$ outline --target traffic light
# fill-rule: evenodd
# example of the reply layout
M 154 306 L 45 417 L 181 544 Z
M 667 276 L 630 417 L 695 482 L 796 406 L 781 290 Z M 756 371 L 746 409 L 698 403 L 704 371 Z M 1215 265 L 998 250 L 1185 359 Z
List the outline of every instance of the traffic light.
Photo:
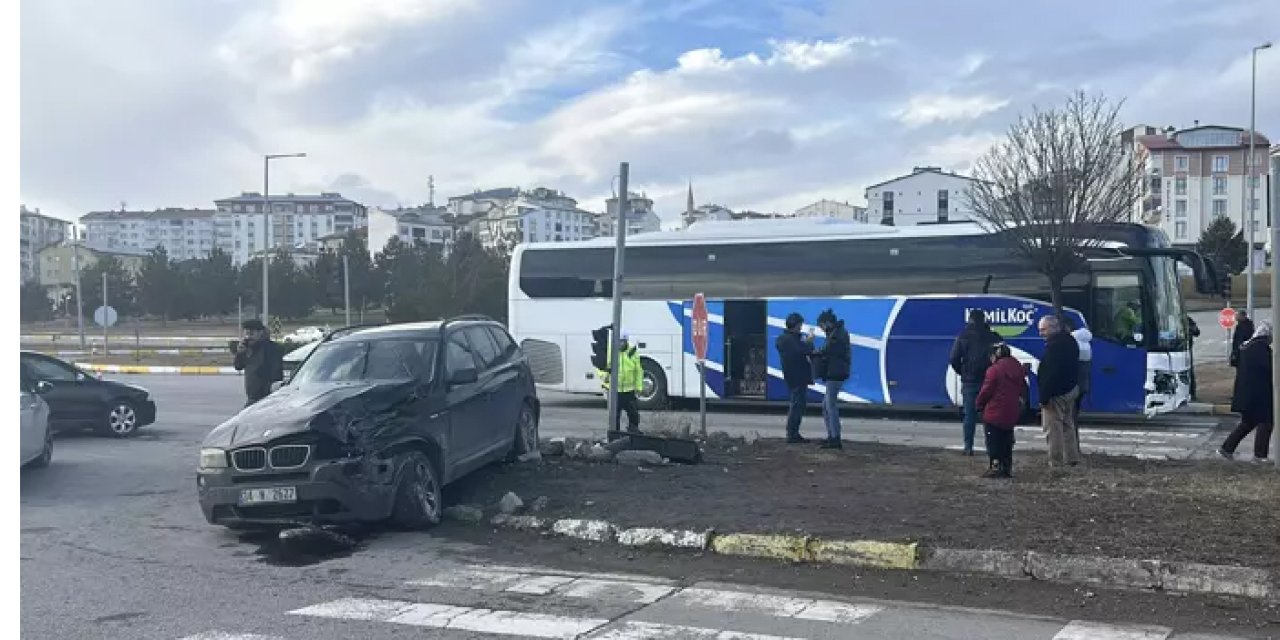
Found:
M 1230 301 L 1232 293 L 1232 278 L 1231 274 L 1224 271 L 1220 277 L 1221 278 L 1220 289 L 1223 299 Z
M 606 326 L 592 331 L 592 336 L 593 340 L 591 362 L 595 369 L 607 371 L 609 367 L 608 355 L 609 351 L 610 327 Z

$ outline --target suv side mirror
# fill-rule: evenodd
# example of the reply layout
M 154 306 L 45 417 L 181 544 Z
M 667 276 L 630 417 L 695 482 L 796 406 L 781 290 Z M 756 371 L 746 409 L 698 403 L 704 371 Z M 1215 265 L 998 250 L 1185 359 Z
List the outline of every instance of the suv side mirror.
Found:
M 36 394 L 45 394 L 49 392 L 53 389 L 53 385 L 47 381 L 42 380 L 36 382 L 33 389 Z
M 449 378 L 449 382 L 450 386 L 464 385 L 474 383 L 478 381 L 478 371 L 473 367 L 466 367 L 452 371 Z

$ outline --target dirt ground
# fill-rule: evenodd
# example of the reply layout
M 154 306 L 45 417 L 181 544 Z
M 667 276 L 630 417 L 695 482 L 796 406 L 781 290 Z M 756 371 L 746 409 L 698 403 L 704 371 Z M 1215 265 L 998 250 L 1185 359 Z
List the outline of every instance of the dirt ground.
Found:
M 1271 466 L 1199 462 L 1159 462 L 1090 456 L 1082 466 L 1068 470 L 1049 470 L 1042 453 L 1015 453 L 1014 480 L 980 479 L 986 460 L 949 451 L 866 444 L 851 445 L 841 452 L 825 452 L 812 445 L 789 445 L 763 439 L 752 444 L 709 443 L 703 465 L 672 465 L 649 469 L 547 457 L 540 465 L 507 465 L 478 472 L 451 489 L 448 501 L 492 507 L 506 491 L 514 491 L 528 502 L 541 495 L 550 499 L 544 516 L 602 518 L 623 526 L 659 526 L 739 532 L 800 532 L 823 537 L 915 541 L 943 547 L 1023 550 L 1280 567 L 1280 517 L 1274 508 L 1280 493 L 1280 479 Z

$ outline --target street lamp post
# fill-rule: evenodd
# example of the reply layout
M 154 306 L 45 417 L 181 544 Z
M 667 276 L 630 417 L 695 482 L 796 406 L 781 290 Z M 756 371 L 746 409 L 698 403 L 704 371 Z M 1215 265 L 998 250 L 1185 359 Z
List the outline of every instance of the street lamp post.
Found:
M 1270 48 L 1272 43 L 1268 41 L 1253 48 L 1251 54 L 1251 101 L 1248 155 L 1245 161 L 1245 179 L 1249 185 L 1247 201 L 1245 205 L 1248 215 L 1248 257 L 1247 302 L 1246 307 L 1250 317 L 1254 317 L 1255 305 L 1254 275 L 1255 271 L 1255 236 L 1256 214 L 1254 203 L 1256 195 L 1255 178 L 1256 165 L 1255 158 L 1256 116 L 1256 65 L 1258 51 Z M 1272 300 L 1273 308 L 1276 301 Z
M 262 277 L 262 305 L 260 316 L 264 325 L 270 326 L 269 309 L 269 271 L 271 242 L 274 232 L 271 226 L 271 218 L 269 192 L 269 168 L 271 160 L 283 158 L 306 158 L 306 153 L 291 153 L 289 154 L 264 154 L 263 222 L 264 228 L 263 257 L 261 261 Z

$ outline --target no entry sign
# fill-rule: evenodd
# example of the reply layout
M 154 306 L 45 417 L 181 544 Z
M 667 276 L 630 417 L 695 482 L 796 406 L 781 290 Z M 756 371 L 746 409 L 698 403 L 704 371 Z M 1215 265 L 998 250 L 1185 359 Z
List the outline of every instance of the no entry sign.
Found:
M 698 292 L 693 299 L 692 312 L 692 340 L 695 351 L 695 357 L 700 362 L 705 361 L 708 344 L 708 317 L 706 303 L 704 294 Z
M 1226 308 L 1221 310 L 1218 317 L 1218 322 L 1221 327 L 1228 330 L 1234 328 L 1236 324 L 1236 313 L 1234 309 L 1230 308 Z

